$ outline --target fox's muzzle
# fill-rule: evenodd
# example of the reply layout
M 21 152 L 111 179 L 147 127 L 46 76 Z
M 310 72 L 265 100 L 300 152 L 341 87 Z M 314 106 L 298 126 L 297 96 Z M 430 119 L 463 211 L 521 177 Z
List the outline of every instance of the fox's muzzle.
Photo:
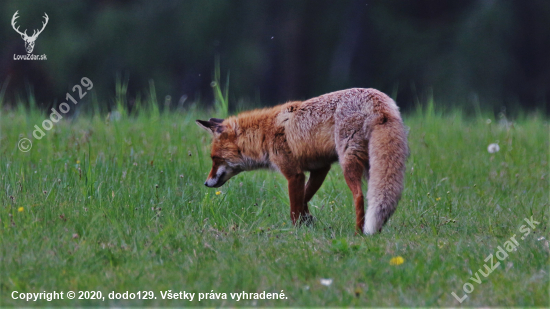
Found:
M 208 187 L 216 187 L 216 188 L 221 186 L 226 182 L 222 179 L 225 177 L 225 173 L 224 173 L 219 176 L 221 177 L 209 178 L 207 179 L 204 184 Z
M 231 177 L 226 177 L 228 176 L 227 169 L 225 166 L 219 166 L 216 170 L 212 169 L 209 175 L 209 176 L 205 182 L 205 186 L 210 187 L 216 187 L 216 188 L 221 186 Z

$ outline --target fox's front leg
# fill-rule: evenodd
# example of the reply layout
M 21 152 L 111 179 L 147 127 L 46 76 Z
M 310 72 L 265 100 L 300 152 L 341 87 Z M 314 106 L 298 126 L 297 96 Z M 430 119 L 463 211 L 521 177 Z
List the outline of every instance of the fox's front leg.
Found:
M 315 170 L 311 170 L 309 178 L 305 187 L 304 199 L 303 214 L 300 219 L 301 223 L 305 223 L 307 225 L 314 224 L 314 217 L 310 214 L 308 206 L 309 202 L 321 186 L 325 179 L 331 167 L 329 164 L 328 166 Z
M 325 179 L 331 167 L 329 164 L 328 166 L 315 170 L 311 171 L 308 181 L 305 188 L 304 207 L 305 213 L 309 214 L 308 204 L 309 202 L 321 186 Z
M 295 226 L 301 216 L 305 218 L 306 214 L 304 205 L 305 183 L 305 176 L 302 172 L 298 174 L 285 175 L 288 182 L 288 187 L 290 203 L 290 212 L 292 221 Z

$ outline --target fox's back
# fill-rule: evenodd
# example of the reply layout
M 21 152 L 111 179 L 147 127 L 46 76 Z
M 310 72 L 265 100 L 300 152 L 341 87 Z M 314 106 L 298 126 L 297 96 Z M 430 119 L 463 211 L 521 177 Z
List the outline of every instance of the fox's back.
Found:
M 301 102 L 290 102 L 281 106 L 275 121 L 275 127 L 280 127 L 284 129 L 288 145 L 295 156 L 311 161 L 325 157 L 337 161 L 337 145 L 339 141 L 345 143 L 347 139 L 352 138 L 367 139 L 369 128 L 369 123 L 375 123 L 377 118 L 385 117 L 385 115 L 398 113 L 397 108 L 391 99 L 379 91 L 372 89 L 353 88 L 330 93 Z

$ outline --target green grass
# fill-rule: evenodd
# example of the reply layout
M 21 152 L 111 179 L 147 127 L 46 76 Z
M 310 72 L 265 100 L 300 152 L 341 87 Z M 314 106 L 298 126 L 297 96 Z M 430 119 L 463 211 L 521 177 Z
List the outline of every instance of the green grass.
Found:
M 354 206 L 339 165 L 334 166 L 310 207 L 317 219 L 316 226 L 293 228 L 290 223 L 286 181 L 275 172 L 259 171 L 244 173 L 232 179 L 218 191 L 202 185 L 210 167 L 209 136 L 194 124 L 194 120 L 211 116 L 192 110 L 187 112 L 128 115 L 122 112 L 120 121 L 81 114 L 79 118 L 59 123 L 40 140 L 32 138 L 33 127 L 46 118 L 36 111 L 4 110 L 0 117 L 0 306 L 13 306 L 275 306 L 545 306 L 549 304 L 548 198 L 549 194 L 549 123 L 539 116 L 526 117 L 507 127 L 494 118 L 489 125 L 486 118 L 466 119 L 458 112 L 440 115 L 431 110 L 405 115 L 405 123 L 410 127 L 409 140 L 411 152 L 407 165 L 405 192 L 397 210 L 380 235 L 354 236 Z M 101 291 L 106 300 L 68 300 L 27 302 L 11 298 L 12 292 Z M 514 233 L 520 245 L 479 285 L 470 280 L 489 254 L 494 254 Z M 287 300 L 232 300 L 229 292 L 278 292 L 283 290 Z M 123 292 L 154 291 L 154 300 L 108 300 L 110 291 Z M 161 292 L 196 292 L 194 301 L 162 299 Z M 522 241 L 519 229 L 531 215 L 540 225 Z M 450 294 L 464 295 L 462 285 L 471 282 L 475 289 L 461 305 Z M 24 154 L 16 147 L 21 134 L 32 139 L 33 148 Z M 198 293 L 227 293 L 227 300 L 198 300 Z M 488 154 L 487 146 L 498 141 L 500 152 Z M 404 264 L 390 266 L 390 258 L 403 256 Z M 321 278 L 334 279 L 330 287 L 319 284 Z

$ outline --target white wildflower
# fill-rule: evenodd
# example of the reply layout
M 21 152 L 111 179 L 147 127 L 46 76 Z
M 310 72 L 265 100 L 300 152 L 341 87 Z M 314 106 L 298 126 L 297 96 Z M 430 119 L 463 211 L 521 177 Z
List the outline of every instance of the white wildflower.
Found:
M 487 149 L 489 153 L 495 153 L 499 151 L 500 149 L 499 145 L 497 143 L 493 143 L 489 145 Z
M 320 279 L 320 282 L 322 285 L 329 286 L 332 284 L 333 280 L 334 279 L 322 279 L 324 278 Z

